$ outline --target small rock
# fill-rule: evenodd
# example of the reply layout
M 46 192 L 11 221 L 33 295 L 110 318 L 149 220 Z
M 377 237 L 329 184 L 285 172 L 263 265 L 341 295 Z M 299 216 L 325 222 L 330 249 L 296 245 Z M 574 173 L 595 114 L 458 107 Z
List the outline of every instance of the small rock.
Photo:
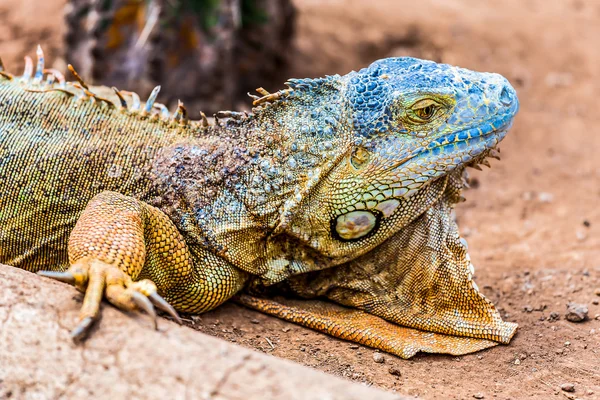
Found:
M 570 341 L 567 341 L 563 344 L 567 347 L 571 345 Z
M 588 318 L 588 308 L 586 304 L 569 303 L 567 306 L 567 312 L 565 316 L 566 319 L 571 322 L 582 322 Z
M 598 305 L 600 304 L 600 301 L 595 299 L 591 302 L 593 303 L 591 304 Z
M 282 327 L 282 331 L 285 333 L 289 332 L 291 330 L 292 329 L 288 327 L 284 327 L 283 329 Z
M 358 349 L 359 347 L 359 345 L 353 344 L 354 345 L 350 345 L 349 348 L 352 349 Z
M 516 358 L 518 359 L 515 359 L 514 364 L 516 365 L 520 365 L 521 363 L 520 359 Z
M 384 356 L 380 353 L 375 353 L 374 352 L 373 357 L 374 362 L 379 363 L 384 363 L 385 361 L 385 360 Z
M 560 385 L 561 390 L 562 390 L 566 392 L 574 392 L 575 390 L 575 388 L 574 384 L 570 383 L 564 383 Z
M 538 195 L 538 201 L 542 202 L 543 203 L 549 203 L 553 202 L 554 198 L 554 195 L 551 193 L 544 192 L 540 192 Z
M 523 308 L 525 312 L 531 313 L 533 311 L 533 307 L 530 305 L 525 305 Z
M 260 322 L 260 321 L 256 319 L 252 319 L 249 321 L 253 324 L 259 324 Z
M 588 220 L 584 220 L 583 223 L 584 226 L 589 228 L 591 225 L 591 224 Z
M 560 348 L 556 350 L 556 354 L 563 354 L 564 352 L 565 351 L 561 348 Z
M 593 317 L 597 320 L 600 320 L 600 314 L 595 314 L 595 317 Z
M 582 241 L 586 240 L 588 236 L 587 232 L 586 232 L 582 230 L 577 230 L 576 233 L 576 237 L 578 241 Z
M 472 396 L 476 399 L 483 399 L 486 397 L 481 393 L 477 393 Z
M 401 375 L 401 373 L 400 369 L 395 366 L 390 366 L 388 370 L 389 374 L 400 377 Z
M 600 296 L 600 288 L 596 288 L 595 290 L 595 294 L 598 296 Z
M 560 316 L 558 312 L 552 311 L 549 316 L 549 321 L 556 321 L 560 319 Z
M 588 389 L 586 392 L 587 395 L 593 395 L 594 393 L 595 392 L 591 389 Z

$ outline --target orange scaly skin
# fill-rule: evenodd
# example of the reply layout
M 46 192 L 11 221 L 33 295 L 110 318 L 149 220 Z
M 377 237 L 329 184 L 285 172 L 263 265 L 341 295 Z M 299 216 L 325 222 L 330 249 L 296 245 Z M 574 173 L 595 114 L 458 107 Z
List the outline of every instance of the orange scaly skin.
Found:
M 401 58 L 380 60 L 368 68 L 342 76 L 288 81 L 288 89 L 271 94 L 260 88 L 252 114 L 219 112 L 216 125 L 187 121 L 187 112 L 181 104 L 172 116 L 156 102 L 157 88 L 142 108 L 135 94 L 101 87 L 91 89 L 76 75 L 78 83 L 65 83 L 59 74 L 44 69 L 41 49 L 35 76 L 30 61 L 22 78 L 0 72 L 0 261 L 73 284 L 85 293 L 79 324 L 72 335 L 82 339 L 97 316 L 102 298 L 125 310 L 141 309 L 155 316 L 153 304 L 179 319 L 175 311 L 198 313 L 214 308 L 244 289 L 246 293 L 235 298 L 242 304 L 321 331 L 408 358 L 419 351 L 464 354 L 510 341 L 517 325 L 504 322 L 492 304 L 478 290 L 472 279 L 473 267 L 450 211 L 461 198 L 465 168 L 497 156 L 496 145 L 503 139 L 519 106 L 513 89 L 504 78 L 415 59 Z M 331 300 L 268 300 L 272 293 Z

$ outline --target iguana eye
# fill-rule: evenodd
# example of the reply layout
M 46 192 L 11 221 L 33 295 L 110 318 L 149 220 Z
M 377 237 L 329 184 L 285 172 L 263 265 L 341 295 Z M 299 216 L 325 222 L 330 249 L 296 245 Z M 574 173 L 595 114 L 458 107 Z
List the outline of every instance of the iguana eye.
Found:
M 435 110 L 432 104 L 425 107 L 415 110 L 415 113 L 421 118 L 426 120 L 430 119 L 433 115 Z
M 370 155 L 368 151 L 362 147 L 356 147 L 353 151 L 350 160 L 351 165 L 356 169 L 360 168 L 367 163 L 370 157 Z
M 422 123 L 430 121 L 436 114 L 440 107 L 438 103 L 433 100 L 429 99 L 425 99 L 417 102 L 411 107 L 412 113 L 410 113 L 413 121 Z

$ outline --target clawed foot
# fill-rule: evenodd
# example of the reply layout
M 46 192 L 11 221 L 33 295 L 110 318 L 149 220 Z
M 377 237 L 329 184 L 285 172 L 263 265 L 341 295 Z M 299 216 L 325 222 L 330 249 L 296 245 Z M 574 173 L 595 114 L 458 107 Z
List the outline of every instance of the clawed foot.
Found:
M 167 313 L 181 325 L 181 320 L 174 308 L 163 299 L 157 292 L 156 284 L 149 280 L 142 280 L 134 282 L 128 275 L 115 266 L 95 259 L 80 259 L 65 272 L 39 271 L 39 275 L 54 279 L 74 285 L 85 294 L 83 305 L 80 314 L 80 322 L 71 333 L 72 338 L 77 341 L 84 340 L 94 322 L 98 318 L 100 304 L 103 297 L 118 308 L 125 311 L 143 310 L 152 318 L 156 329 L 157 323 L 155 306 Z

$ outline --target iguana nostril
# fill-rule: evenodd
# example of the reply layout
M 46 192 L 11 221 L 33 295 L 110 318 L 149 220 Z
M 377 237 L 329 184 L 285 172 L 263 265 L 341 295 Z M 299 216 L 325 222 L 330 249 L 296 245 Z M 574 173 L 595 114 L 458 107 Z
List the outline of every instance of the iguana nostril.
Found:
M 504 86 L 500 94 L 499 98 L 500 102 L 506 106 L 510 106 L 512 103 L 514 99 L 512 92 L 513 91 L 506 86 Z

